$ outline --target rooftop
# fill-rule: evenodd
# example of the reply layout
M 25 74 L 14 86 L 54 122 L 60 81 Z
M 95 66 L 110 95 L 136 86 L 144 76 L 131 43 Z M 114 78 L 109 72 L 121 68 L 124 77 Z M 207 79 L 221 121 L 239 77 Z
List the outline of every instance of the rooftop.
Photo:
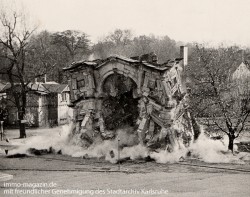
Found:
M 69 91 L 69 89 L 67 89 L 68 85 L 66 84 L 51 84 L 46 83 L 42 84 L 42 85 L 47 92 L 54 93 L 62 93 L 64 91 Z
M 67 84 L 49 83 L 30 83 L 26 86 L 32 91 L 34 91 L 42 94 L 55 93 L 62 93 L 64 91 L 69 91 L 68 85 Z M 10 83 L 6 83 L 8 84 L 2 85 L 0 83 L 0 92 L 4 92 L 12 87 Z M 16 84 L 14 85 L 18 85 L 20 84 Z
M 118 55 L 114 55 L 107 58 L 103 60 L 98 59 L 96 60 L 90 61 L 84 60 L 76 62 L 74 62 L 70 65 L 62 69 L 65 71 L 70 70 L 74 70 L 74 69 L 88 66 L 93 67 L 96 69 L 112 61 L 120 61 L 128 63 L 132 65 L 141 65 L 141 64 L 147 67 L 157 70 L 164 71 L 169 69 L 175 64 L 180 62 L 183 58 L 177 58 L 174 60 L 169 60 L 166 62 L 162 64 L 157 63 L 157 60 L 154 59 L 154 61 L 146 61 L 144 57 L 150 54 L 147 54 L 143 55 L 143 58 L 139 58 L 142 56 L 132 57 L 130 58 Z

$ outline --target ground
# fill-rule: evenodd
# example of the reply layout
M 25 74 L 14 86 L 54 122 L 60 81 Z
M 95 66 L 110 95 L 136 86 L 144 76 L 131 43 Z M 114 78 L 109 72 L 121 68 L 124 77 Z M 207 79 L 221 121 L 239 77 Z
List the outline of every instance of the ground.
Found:
M 86 159 L 56 154 L 48 154 L 37 156 L 28 156 L 17 158 L 7 158 L 2 151 L 0 157 L 0 173 L 13 175 L 13 179 L 6 181 L 0 181 L 0 196 L 96 196 L 129 196 L 149 196 L 150 194 L 156 196 L 228 196 L 249 196 L 250 192 L 250 168 L 249 161 L 243 164 L 229 163 L 224 164 L 216 163 L 207 163 L 194 159 L 190 159 L 180 162 L 161 164 L 156 163 L 153 161 L 147 162 L 143 160 L 129 161 L 121 163 L 119 171 L 119 165 L 111 163 L 102 159 Z M 40 135 L 46 132 L 54 132 L 53 129 L 38 129 L 27 131 L 27 136 Z M 6 133 L 11 140 L 18 136 L 18 130 L 11 130 Z M 52 184 L 51 187 L 44 185 L 39 185 L 35 191 L 29 185 L 35 183 Z M 47 192 L 47 195 L 37 194 L 24 195 L 20 192 L 33 192 Z M 5 183 L 18 183 L 20 184 L 9 186 Z M 19 185 L 24 183 L 30 183 L 28 185 Z M 73 192 L 77 192 L 79 192 L 71 195 L 69 194 Z M 6 192 L 12 193 L 8 195 Z M 124 195 L 123 192 L 128 193 Z M 59 192 L 65 192 L 64 194 Z

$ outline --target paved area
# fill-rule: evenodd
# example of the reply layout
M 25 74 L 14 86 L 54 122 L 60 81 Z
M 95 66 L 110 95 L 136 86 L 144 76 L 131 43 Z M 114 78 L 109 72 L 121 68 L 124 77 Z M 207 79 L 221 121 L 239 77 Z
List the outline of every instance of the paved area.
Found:
M 7 181 L 13 179 L 13 175 L 0 172 L 0 182 Z
M 164 172 L 146 173 L 145 174 L 137 173 L 130 174 L 115 172 L 111 173 L 91 172 L 54 172 L 24 171 L 26 172 L 12 172 L 16 178 L 10 183 L 27 183 L 32 184 L 39 183 L 51 185 L 51 187 L 47 186 L 41 186 L 36 189 L 48 190 L 47 196 L 56 196 L 59 192 L 61 196 L 78 196 L 80 194 L 72 193 L 77 190 L 79 190 L 88 194 L 84 196 L 91 196 L 91 191 L 95 192 L 104 191 L 105 196 L 124 196 L 122 193 L 128 192 L 126 196 L 150 196 L 147 194 L 159 194 L 155 196 L 226 196 L 230 197 L 241 196 L 249 196 L 250 189 L 249 188 L 249 180 L 250 176 L 246 174 L 209 173 L 168 173 Z M 12 186 L 8 187 L 1 185 L 0 196 L 5 196 L 6 192 L 11 189 L 21 191 L 26 192 L 31 191 L 31 188 L 27 186 Z M 33 195 L 15 195 L 13 196 L 31 196 Z M 101 196 L 96 193 L 92 196 Z M 111 191 L 115 194 L 111 195 L 110 191 Z
M 16 155 L 16 157 L 7 157 L 3 150 L 0 154 L 0 174 L 4 174 L 13 175 L 13 179 L 0 181 L 0 196 L 152 196 L 188 196 L 196 197 L 205 196 L 219 196 L 236 197 L 234 196 L 248 197 L 250 193 L 250 162 L 240 163 L 206 163 L 197 159 L 187 159 L 182 162 L 160 164 L 153 161 L 135 160 L 137 161 L 126 161 L 120 164 L 120 171 L 118 164 L 113 164 L 103 159 L 86 159 L 57 154 L 46 154 L 38 156 Z M 15 137 L 14 131 L 11 136 Z
M 49 194 L 34 194 L 39 196 L 81 196 L 78 192 L 85 192 L 84 196 L 125 196 L 148 196 L 149 194 L 157 196 L 249 196 L 250 192 L 249 183 L 250 185 L 250 166 L 247 164 L 242 165 L 234 164 L 206 164 L 206 163 L 192 160 L 188 161 L 170 164 L 158 164 L 154 162 L 137 161 L 133 161 L 122 163 L 119 172 L 117 164 L 112 164 L 103 160 L 91 159 L 74 158 L 62 155 L 46 155 L 30 157 L 14 158 L 7 158 L 3 155 L 0 155 L 0 172 L 13 175 L 13 179 L 0 183 L 0 196 L 5 196 L 7 192 L 17 192 L 8 196 L 35 196 L 32 194 L 23 194 L 20 192 L 42 191 L 46 190 Z M 43 184 L 33 190 L 29 185 L 38 183 Z M 94 193 L 104 191 L 105 194 Z M 12 185 L 5 185 L 10 182 Z M 127 194 L 122 194 L 122 192 L 127 192 Z

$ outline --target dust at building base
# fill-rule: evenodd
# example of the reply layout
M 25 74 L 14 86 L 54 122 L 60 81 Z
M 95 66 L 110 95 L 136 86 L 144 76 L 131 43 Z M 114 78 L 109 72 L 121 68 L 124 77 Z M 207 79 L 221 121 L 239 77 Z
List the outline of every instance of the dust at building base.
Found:
M 97 140 L 115 139 L 119 135 L 117 131 L 123 129 L 126 134 L 132 136 L 131 144 L 127 144 L 124 146 L 130 146 L 138 144 L 144 145 L 152 149 L 162 148 L 166 148 L 170 151 L 180 142 L 187 146 L 198 136 L 198 130 L 194 129 L 196 124 L 195 120 L 190 113 L 188 107 L 188 95 L 185 85 L 185 67 L 187 64 L 187 47 L 181 47 L 180 53 L 180 57 L 162 64 L 157 63 L 157 56 L 153 53 L 131 58 L 127 58 L 119 56 L 112 56 L 103 60 L 85 61 L 75 62 L 63 69 L 70 76 L 69 84 L 70 90 L 71 106 L 74 110 L 74 117 L 75 127 L 71 134 L 80 140 L 82 146 L 88 147 Z

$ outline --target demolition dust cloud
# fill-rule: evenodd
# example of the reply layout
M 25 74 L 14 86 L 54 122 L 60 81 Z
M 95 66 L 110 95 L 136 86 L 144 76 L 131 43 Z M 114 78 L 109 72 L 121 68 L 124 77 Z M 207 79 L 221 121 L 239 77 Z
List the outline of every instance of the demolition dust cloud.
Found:
M 250 159 L 249 153 L 243 152 L 234 155 L 227 151 L 227 142 L 224 140 L 213 140 L 209 138 L 202 132 L 197 140 L 187 148 L 180 142 L 177 143 L 172 152 L 165 150 L 150 150 L 146 147 L 140 144 L 136 140 L 135 134 L 131 132 L 131 128 L 124 128 L 117 131 L 116 137 L 112 140 L 106 140 L 102 141 L 98 138 L 90 147 L 86 148 L 79 146 L 78 140 L 82 140 L 79 138 L 69 137 L 74 128 L 73 124 L 63 126 L 60 130 L 57 129 L 47 132 L 43 135 L 30 137 L 22 141 L 19 147 L 16 149 L 9 151 L 9 154 L 31 154 L 30 149 L 45 150 L 53 149 L 53 153 L 60 153 L 74 157 L 93 158 L 102 158 L 116 164 L 118 157 L 118 140 L 119 138 L 120 156 L 120 160 L 128 159 L 133 160 L 149 158 L 154 160 L 158 163 L 174 163 L 183 160 L 188 157 L 196 158 L 205 162 L 214 163 L 243 163 L 245 161 Z

